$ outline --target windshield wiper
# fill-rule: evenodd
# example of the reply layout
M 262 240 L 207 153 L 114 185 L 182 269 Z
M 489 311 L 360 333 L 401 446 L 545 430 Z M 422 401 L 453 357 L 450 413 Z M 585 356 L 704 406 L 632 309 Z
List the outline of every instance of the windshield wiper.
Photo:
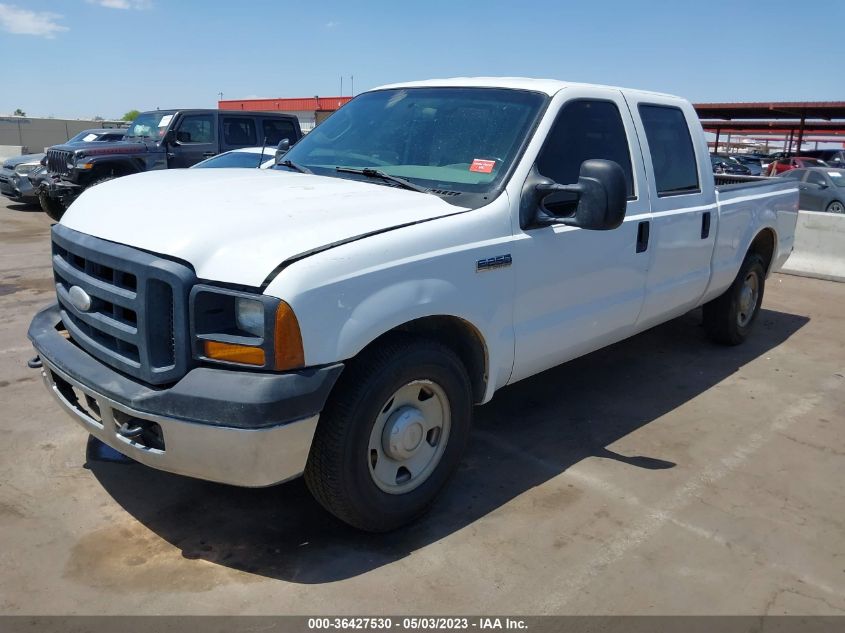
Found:
M 276 164 L 287 167 L 301 173 L 308 174 L 313 174 L 313 172 L 308 168 L 290 160 L 285 160 Z
M 402 188 L 423 193 L 429 193 L 428 189 L 417 185 L 407 180 L 400 177 L 391 175 L 377 169 L 367 168 L 362 169 L 339 166 L 335 168 L 337 172 L 358 174 L 370 178 L 377 178 L 398 184 Z

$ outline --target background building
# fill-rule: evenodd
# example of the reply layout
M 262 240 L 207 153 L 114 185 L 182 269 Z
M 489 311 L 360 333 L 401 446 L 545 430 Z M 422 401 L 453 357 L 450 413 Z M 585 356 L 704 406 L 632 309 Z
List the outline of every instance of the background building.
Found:
M 303 98 L 277 98 L 230 100 L 222 100 L 218 102 L 218 108 L 225 110 L 237 110 L 281 112 L 296 115 L 304 132 L 309 131 L 343 105 L 350 101 L 353 97 L 321 97 L 315 96 Z

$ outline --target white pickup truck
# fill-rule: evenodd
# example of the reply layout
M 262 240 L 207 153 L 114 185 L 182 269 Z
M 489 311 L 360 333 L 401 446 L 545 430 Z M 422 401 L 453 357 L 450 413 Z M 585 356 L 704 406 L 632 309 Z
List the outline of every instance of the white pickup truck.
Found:
M 167 471 L 242 486 L 267 486 L 303 475 L 321 505 L 351 525 L 374 532 L 393 529 L 421 515 L 456 468 L 469 437 L 473 405 L 487 402 L 503 387 L 703 306 L 705 327 L 715 340 L 736 345 L 748 336 L 761 304 L 767 274 L 784 262 L 792 248 L 799 193 L 792 182 L 777 179 L 716 188 L 705 137 L 689 102 L 657 93 L 546 80 L 463 78 L 386 86 L 359 95 L 281 157 L 277 169 L 175 170 L 125 177 L 87 190 L 52 229 L 52 256 L 58 302 L 36 314 L 28 332 L 42 363 L 45 382 L 62 407 L 91 434 L 138 462 Z

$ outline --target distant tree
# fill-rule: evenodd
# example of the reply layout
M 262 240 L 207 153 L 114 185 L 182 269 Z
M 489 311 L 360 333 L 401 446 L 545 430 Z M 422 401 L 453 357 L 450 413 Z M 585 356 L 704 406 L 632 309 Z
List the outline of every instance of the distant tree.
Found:
M 137 118 L 140 113 L 140 111 L 134 109 L 127 112 L 123 115 L 122 120 L 126 121 L 130 121 L 130 122 Z
M 104 119 L 102 116 L 98 115 L 97 115 L 93 117 L 94 122 L 95 121 L 103 121 Z
M 26 114 L 22 109 L 18 108 L 13 112 L 13 116 L 26 116 Z

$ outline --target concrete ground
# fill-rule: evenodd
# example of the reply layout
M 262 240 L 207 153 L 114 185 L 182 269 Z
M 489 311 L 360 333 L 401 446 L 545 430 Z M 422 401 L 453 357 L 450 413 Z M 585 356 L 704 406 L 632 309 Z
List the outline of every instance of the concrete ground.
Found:
M 478 409 L 470 449 L 456 476 L 426 519 L 400 532 L 375 537 L 354 532 L 320 510 L 300 481 L 265 490 L 235 489 L 86 456 L 86 434 L 58 409 L 25 361 L 33 354 L 24 334 L 33 311 L 51 300 L 47 217 L 17 205 L 0 205 L 0 575 L 0 614 L 300 613 L 375 614 L 457 613 L 474 614 L 832 614 L 845 612 L 845 432 L 845 285 L 773 274 L 754 337 L 741 347 L 725 348 L 707 343 L 695 313 L 502 391 L 491 403 Z

